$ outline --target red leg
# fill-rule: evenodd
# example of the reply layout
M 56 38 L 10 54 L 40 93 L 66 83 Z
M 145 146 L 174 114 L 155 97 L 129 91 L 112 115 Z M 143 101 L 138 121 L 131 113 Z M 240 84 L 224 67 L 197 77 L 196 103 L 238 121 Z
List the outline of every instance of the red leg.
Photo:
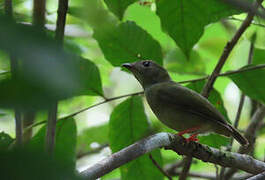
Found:
M 199 134 L 196 133 L 192 135 L 187 139 L 186 140 L 187 142 L 194 141 L 198 141 L 197 136 Z
M 193 132 L 199 129 L 201 127 L 198 126 L 196 127 L 190 128 L 180 132 L 177 134 L 180 136 L 184 135 L 184 134 Z

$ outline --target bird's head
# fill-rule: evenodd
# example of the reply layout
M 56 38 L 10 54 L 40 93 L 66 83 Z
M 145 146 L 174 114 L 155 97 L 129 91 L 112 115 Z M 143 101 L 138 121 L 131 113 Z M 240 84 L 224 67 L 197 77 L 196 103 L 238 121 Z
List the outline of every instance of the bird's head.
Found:
M 145 89 L 150 86 L 156 83 L 165 82 L 170 81 L 171 80 L 169 75 L 167 71 L 161 66 L 150 60 L 142 60 L 132 63 L 126 63 L 122 65 L 122 66 L 126 68 L 133 73 L 136 78 L 140 83 L 143 87 Z

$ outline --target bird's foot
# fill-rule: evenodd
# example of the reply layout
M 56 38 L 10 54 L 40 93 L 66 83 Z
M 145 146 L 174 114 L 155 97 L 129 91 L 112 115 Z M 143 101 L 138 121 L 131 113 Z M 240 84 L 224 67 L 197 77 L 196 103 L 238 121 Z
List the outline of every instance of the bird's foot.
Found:
M 198 126 L 196 127 L 190 128 L 183 131 L 181 131 L 177 134 L 180 136 L 185 135 L 183 134 L 191 133 L 198 130 L 199 129 L 201 128 Z
M 186 139 L 187 142 L 194 141 L 195 142 L 199 140 L 197 137 L 197 134 L 195 134 L 191 135 L 188 139 Z

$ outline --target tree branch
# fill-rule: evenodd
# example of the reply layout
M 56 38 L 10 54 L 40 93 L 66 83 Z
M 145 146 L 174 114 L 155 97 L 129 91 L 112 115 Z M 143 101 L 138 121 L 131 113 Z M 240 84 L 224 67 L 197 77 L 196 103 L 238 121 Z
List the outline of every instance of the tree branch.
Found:
M 210 92 L 213 88 L 213 85 L 219 73 L 220 73 L 223 66 L 231 52 L 234 47 L 238 41 L 241 36 L 245 31 L 251 23 L 253 19 L 255 14 L 254 14 L 251 12 L 249 12 L 246 18 L 243 22 L 240 27 L 235 34 L 231 40 L 227 43 L 219 60 L 214 70 L 210 76 L 201 93 L 204 97 L 208 98 Z M 255 8 L 257 9 L 262 0 L 258 0 L 255 4 Z
M 51 154 L 53 153 L 55 144 L 55 135 L 56 127 L 57 111 L 57 102 L 54 102 L 54 103 L 50 105 L 50 109 L 48 111 L 48 119 L 47 124 L 46 141 L 46 151 Z
M 57 15 L 57 20 L 55 34 L 55 39 L 61 48 L 63 48 L 64 33 L 66 20 L 66 16 L 68 8 L 68 0 L 59 0 Z M 47 151 L 50 153 L 52 153 L 54 149 L 55 143 L 55 134 L 56 128 L 57 116 L 58 102 L 54 102 L 49 110 L 48 114 L 49 114 L 48 118 L 47 133 L 46 139 Z
M 163 147 L 172 150 L 181 155 L 191 156 L 201 160 L 205 162 L 209 162 L 223 166 L 228 167 L 234 167 L 253 174 L 257 174 L 265 171 L 265 163 L 261 161 L 255 159 L 250 156 L 237 153 L 223 151 L 213 148 L 194 142 L 188 142 L 182 137 L 168 133 L 159 133 L 141 140 L 121 150 L 102 160 L 91 167 L 81 172 L 82 176 L 87 179 L 96 179 L 127 163 L 132 160 L 137 158 L 142 155 L 150 152 L 155 149 Z
M 68 0 L 59 0 L 58 8 L 57 13 L 57 18 L 55 34 L 55 38 L 57 42 L 58 42 L 61 47 L 63 46 L 64 32 L 65 30 L 66 16 L 68 9 Z
M 181 173 L 179 177 L 179 180 L 185 180 L 187 178 L 192 162 L 192 156 L 186 156 L 184 160 L 182 161 L 184 161 L 184 165 Z
M 249 178 L 246 180 L 264 180 L 265 178 L 265 172 L 263 172 L 255 176 Z
M 34 0 L 33 7 L 33 25 L 41 29 L 43 29 L 45 25 L 45 14 L 46 4 L 46 0 Z

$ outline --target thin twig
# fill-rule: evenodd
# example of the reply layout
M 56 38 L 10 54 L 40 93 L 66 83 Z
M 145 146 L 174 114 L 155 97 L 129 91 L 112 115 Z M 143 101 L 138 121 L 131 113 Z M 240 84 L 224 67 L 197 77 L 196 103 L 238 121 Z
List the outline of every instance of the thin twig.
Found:
M 183 166 L 184 165 L 184 161 L 182 160 L 180 161 L 178 161 L 171 164 L 166 165 L 165 170 L 170 176 L 174 176 L 177 168 L 179 168 Z
M 47 124 L 46 141 L 46 150 L 49 154 L 53 154 L 54 149 L 55 145 L 56 129 L 57 106 L 57 102 L 56 102 L 51 105 L 50 104 L 50 109 L 48 111 L 48 119 Z
M 179 180 L 185 180 L 186 179 L 190 169 L 192 162 L 192 156 L 186 156 L 184 160 L 184 165 L 182 171 L 182 172 L 179 177 Z
M 243 22 L 244 20 L 237 18 L 233 17 L 229 17 L 225 19 L 230 20 L 231 20 Z M 265 25 L 260 23 L 252 22 L 251 25 L 259 26 L 265 28 Z
M 237 43 L 239 39 L 241 36 L 249 26 L 251 23 L 253 19 L 255 14 L 254 15 L 251 11 L 247 16 L 246 18 L 231 40 L 227 43 L 219 60 L 214 70 L 210 76 L 201 93 L 204 97 L 208 98 L 209 96 L 210 91 L 213 89 L 213 85 L 221 70 L 226 61 L 232 50 Z M 259 2 L 255 3 L 255 4 L 256 10 L 261 2 L 260 1 L 260 0 L 257 1 Z
M 160 167 L 160 166 L 155 160 L 152 156 L 153 155 L 149 154 L 149 157 L 154 165 L 157 167 L 160 172 L 170 180 L 172 180 L 172 178 L 168 173 L 164 171 L 162 167 Z

